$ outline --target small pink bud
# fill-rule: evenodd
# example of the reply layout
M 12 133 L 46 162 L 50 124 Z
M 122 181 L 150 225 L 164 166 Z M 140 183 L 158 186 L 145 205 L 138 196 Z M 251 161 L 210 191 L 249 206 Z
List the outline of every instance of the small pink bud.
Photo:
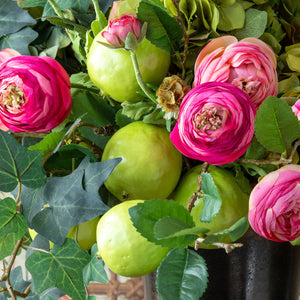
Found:
M 138 39 L 140 35 L 142 26 L 140 22 L 132 15 L 123 15 L 121 18 L 110 21 L 108 26 L 106 30 L 102 32 L 102 36 L 105 38 L 107 42 L 113 46 L 118 47 L 124 47 L 126 38 L 129 32 L 130 33 L 131 33 Z

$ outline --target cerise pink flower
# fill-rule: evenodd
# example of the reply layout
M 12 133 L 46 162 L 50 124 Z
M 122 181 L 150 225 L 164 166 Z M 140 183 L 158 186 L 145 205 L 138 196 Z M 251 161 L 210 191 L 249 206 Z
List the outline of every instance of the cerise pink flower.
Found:
M 252 228 L 260 235 L 268 239 L 279 242 L 288 241 L 292 241 L 300 236 L 300 165 L 287 165 L 264 176 L 254 188 L 250 194 L 249 205 L 249 221 Z
M 292 107 L 292 110 L 297 117 L 300 122 L 300 99 L 298 99 Z
M 261 40 L 254 38 L 247 38 L 239 41 L 233 36 L 224 36 L 213 40 L 205 46 L 198 56 L 194 68 L 195 76 L 193 85 L 196 86 L 202 83 L 215 81 L 231 83 L 243 90 L 249 95 L 258 110 L 261 103 L 269 96 L 277 96 L 278 83 L 276 69 L 277 60 L 274 54 L 270 47 Z
M 254 122 L 256 111 L 254 106 L 250 98 L 245 92 L 231 84 L 227 83 L 209 82 L 194 87 L 184 98 L 181 104 L 177 122 L 170 136 L 173 143 L 182 154 L 190 158 L 207 162 L 214 165 L 219 165 L 231 162 L 243 155 L 250 143 L 254 133 Z
M 120 19 L 115 19 L 109 22 L 109 25 L 108 25 L 106 30 L 101 33 L 103 37 L 107 40 L 108 43 L 116 47 L 124 47 L 126 38 L 129 32 L 130 33 L 131 33 L 138 39 L 140 35 L 142 26 L 140 22 L 132 15 L 124 15 L 119 18 Z
M 21 56 L 13 57 L 1 64 L 0 69 L 0 119 L 4 125 L 13 131 L 19 132 L 21 131 L 44 132 L 49 131 L 63 122 L 70 111 L 72 103 L 70 88 L 70 82 L 68 74 L 58 62 L 50 57 Z

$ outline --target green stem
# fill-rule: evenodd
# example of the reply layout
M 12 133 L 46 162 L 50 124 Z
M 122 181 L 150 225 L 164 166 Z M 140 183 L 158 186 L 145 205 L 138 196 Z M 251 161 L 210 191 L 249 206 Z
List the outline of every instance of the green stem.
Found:
M 134 50 L 129 50 L 133 65 L 137 81 L 139 85 L 142 90 L 146 95 L 155 105 L 157 104 L 156 99 L 149 89 L 147 87 L 144 82 L 142 77 L 140 71 L 138 64 L 136 53 L 135 54 Z
M 57 15 L 62 18 L 64 18 L 63 12 L 62 11 L 59 7 L 55 1 L 56 0 L 48 0 L 48 1 L 54 10 Z
M 98 0 L 92 0 L 92 1 L 94 8 L 96 16 L 96 19 L 99 23 L 100 25 L 101 21 L 101 9 L 100 11 Z

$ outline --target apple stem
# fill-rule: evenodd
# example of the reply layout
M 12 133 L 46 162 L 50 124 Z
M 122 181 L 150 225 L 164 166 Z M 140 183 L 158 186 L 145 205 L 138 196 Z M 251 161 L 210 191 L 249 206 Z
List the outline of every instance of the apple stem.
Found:
M 127 50 L 131 53 L 130 54 L 135 72 L 136 78 L 139 85 L 142 90 L 151 101 L 152 101 L 156 106 L 157 102 L 155 97 L 147 87 L 144 82 L 139 68 L 136 54 L 134 50 Z

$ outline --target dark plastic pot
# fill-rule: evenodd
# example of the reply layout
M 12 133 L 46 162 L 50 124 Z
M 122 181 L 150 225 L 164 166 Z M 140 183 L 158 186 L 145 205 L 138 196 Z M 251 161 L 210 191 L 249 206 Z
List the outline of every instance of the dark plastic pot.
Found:
M 279 243 L 262 238 L 253 231 L 250 228 L 240 241 L 244 246 L 236 249 L 227 255 L 223 249 L 211 250 L 198 249 L 198 253 L 206 260 L 209 276 L 209 280 L 208 287 L 201 300 L 297 300 L 300 293 L 300 246 L 292 246 L 289 242 Z

